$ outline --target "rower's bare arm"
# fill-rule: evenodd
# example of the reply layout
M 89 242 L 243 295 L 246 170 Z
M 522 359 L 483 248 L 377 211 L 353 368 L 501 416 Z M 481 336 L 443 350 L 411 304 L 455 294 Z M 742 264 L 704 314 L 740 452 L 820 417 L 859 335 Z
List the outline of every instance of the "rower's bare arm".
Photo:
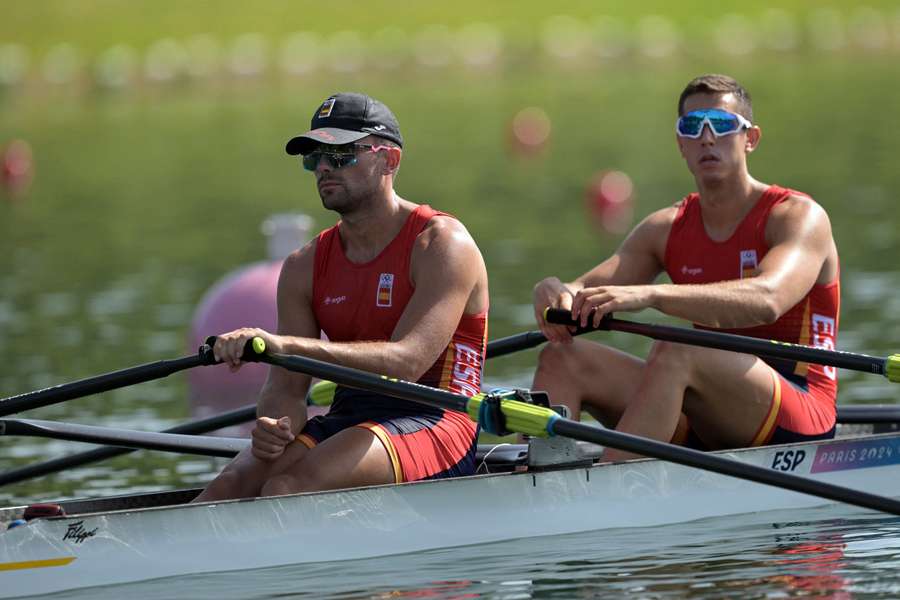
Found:
M 435 217 L 418 237 L 412 253 L 412 274 L 415 291 L 401 316 L 389 341 L 334 342 L 319 339 L 309 301 L 304 294 L 311 296 L 311 274 L 309 278 L 309 290 L 297 289 L 283 296 L 279 293 L 279 312 L 286 312 L 292 320 L 284 323 L 279 319 L 282 335 L 274 335 L 259 329 L 241 330 L 244 340 L 257 334 L 264 339 L 268 348 L 277 353 L 297 354 L 332 363 L 408 380 L 416 380 L 431 366 L 449 342 L 463 312 L 474 313 L 486 311 L 488 307 L 487 277 L 482 257 L 475 243 L 461 224 L 453 219 Z M 279 369 L 273 369 L 264 399 L 286 397 L 305 391 L 309 381 L 294 379 Z M 289 261 L 302 274 L 308 270 L 298 265 L 299 259 Z M 291 302 L 300 303 L 302 307 L 291 306 Z M 291 278 L 292 282 L 306 279 Z M 290 268 L 286 261 L 285 270 Z
M 246 327 L 219 335 L 213 350 L 216 358 L 229 365 L 233 372 L 240 368 L 245 344 L 254 337 L 264 338 L 268 350 L 274 352 L 286 352 L 283 340 L 310 338 L 319 339 L 319 328 L 312 310 L 312 284 L 315 249 L 315 239 L 285 259 L 279 278 L 277 295 L 278 315 L 278 335 L 258 328 Z M 303 426 L 306 420 L 305 396 L 309 386 L 310 376 L 290 372 L 272 366 L 259 398 L 257 411 L 258 417 L 276 419 L 290 417 L 292 430 L 296 432 Z
M 596 267 L 579 277 L 573 284 L 578 290 L 599 285 L 638 285 L 652 283 L 664 269 L 664 262 L 665 247 L 671 227 L 677 212 L 677 207 L 671 206 L 651 213 L 632 230 L 612 256 Z
M 281 336 L 319 339 L 320 329 L 312 309 L 312 291 L 316 241 L 314 240 L 286 258 L 279 279 L 277 297 L 278 324 L 277 333 Z M 306 396 L 310 383 L 310 376 L 273 366 L 269 368 L 269 372 L 258 402 L 258 415 L 277 419 L 284 416 L 291 416 L 292 428 L 295 432 L 302 428 L 307 419 Z
M 684 318 L 710 327 L 741 328 L 771 323 L 775 321 L 801 300 L 816 283 L 828 283 L 837 276 L 837 257 L 829 220 L 824 210 L 818 205 L 803 197 L 793 197 L 774 208 L 767 224 L 766 237 L 770 248 L 758 267 L 758 274 L 752 277 L 710 284 L 694 285 L 668 285 L 654 286 L 653 306 L 664 313 Z
M 546 323 L 542 317 L 546 307 L 561 308 L 571 310 L 579 297 L 597 287 L 616 286 L 645 285 L 652 283 L 663 270 L 665 246 L 678 207 L 668 207 L 651 214 L 635 227 L 612 256 L 571 282 L 564 283 L 555 277 L 546 278 L 535 285 L 533 297 L 536 320 L 542 332 L 552 342 L 569 342 L 572 338 L 566 327 Z
M 391 371 L 401 373 L 402 378 L 414 381 L 423 375 L 449 344 L 463 314 L 478 314 L 486 312 L 489 306 L 488 281 L 486 269 L 480 250 L 463 225 L 454 219 L 436 217 L 419 237 L 412 253 L 412 275 L 415 291 L 394 330 L 386 359 L 390 361 Z

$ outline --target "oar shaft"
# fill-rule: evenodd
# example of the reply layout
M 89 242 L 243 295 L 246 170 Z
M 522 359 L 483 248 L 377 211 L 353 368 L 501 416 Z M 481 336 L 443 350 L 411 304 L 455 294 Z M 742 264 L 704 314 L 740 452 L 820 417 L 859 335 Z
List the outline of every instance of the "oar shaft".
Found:
M 846 405 L 837 407 L 837 423 L 850 424 L 874 424 L 891 423 L 900 424 L 900 405 L 888 405 L 884 404 L 872 405 L 860 404 L 862 405 Z
M 136 449 L 111 446 L 105 446 L 87 451 L 34 464 L 29 465 L 0 474 L 0 486 L 8 485 L 49 474 L 137 451 Z M 186 423 L 164 430 L 162 433 L 201 434 L 249 421 L 256 417 L 256 405 L 254 404 L 217 415 Z
M 238 438 L 215 438 L 202 436 L 135 431 L 51 421 L 23 419 L 0 419 L 0 435 L 17 435 L 42 437 L 73 441 L 119 445 L 128 447 L 212 456 L 232 457 L 249 444 L 249 440 Z
M 552 435 L 560 435 L 689 466 L 770 485 L 784 489 L 813 495 L 862 507 L 900 515 L 900 501 L 878 496 L 807 478 L 742 463 L 718 456 L 601 428 L 561 417 L 550 409 L 509 400 L 502 400 L 501 409 L 506 418 L 506 427 L 513 431 L 537 435 L 540 428 Z M 331 380 L 339 384 L 358 387 L 400 398 L 443 408 L 478 414 L 478 410 L 468 411 L 469 403 L 480 406 L 487 399 L 480 394 L 470 399 L 453 393 L 403 381 L 381 377 L 362 371 L 299 356 L 278 354 L 264 354 L 264 345 L 260 343 L 259 354 L 245 348 L 244 360 L 255 359 L 288 369 Z M 532 427 L 537 422 L 539 428 Z
M 626 321 L 610 317 L 605 317 L 598 328 L 589 327 L 590 330 L 608 330 L 632 333 L 658 340 L 695 345 L 774 358 L 831 366 L 885 375 L 887 359 L 863 354 L 831 350 L 719 332 L 688 328 Z M 546 316 L 548 322 L 578 327 L 579 323 L 573 320 L 569 311 L 560 309 L 548 309 Z
M 172 361 L 164 361 L 136 367 L 69 384 L 1 400 L 0 415 L 4 416 L 28 409 L 47 405 L 85 395 L 101 392 L 167 375 L 196 365 L 197 357 L 187 357 Z M 30 465 L 0 474 L 0 486 L 11 484 L 133 452 L 136 449 L 110 446 L 95 449 Z M 188 423 L 166 430 L 165 433 L 180 433 L 191 434 L 204 433 L 253 419 L 256 415 L 255 406 L 249 406 L 220 415 Z M 540 331 L 529 331 L 495 340 L 487 344 L 486 358 L 498 357 L 539 345 L 547 340 Z M 201 349 L 199 364 L 211 364 L 211 357 Z
M 566 419 L 555 419 L 551 425 L 553 433 L 579 440 L 591 442 L 696 468 L 749 480 L 788 490 L 805 493 L 849 504 L 893 514 L 900 515 L 900 501 L 815 480 L 728 459 L 720 456 L 597 427 Z
M 161 378 L 182 370 L 206 364 L 199 354 L 175 359 L 159 361 L 108 373 L 7 398 L 0 400 L 0 417 L 31 409 L 47 406 L 75 398 L 108 391 L 134 384 Z

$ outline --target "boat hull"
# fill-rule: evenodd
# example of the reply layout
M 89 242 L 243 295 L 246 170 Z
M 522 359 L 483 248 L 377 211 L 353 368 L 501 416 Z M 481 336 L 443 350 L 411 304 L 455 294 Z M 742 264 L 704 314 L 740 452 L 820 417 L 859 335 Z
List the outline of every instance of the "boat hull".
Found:
M 0 597 L 13 597 L 195 573 L 249 569 L 326 561 L 350 560 L 513 539 L 628 527 L 646 527 L 742 513 L 821 506 L 831 501 L 657 460 L 639 460 L 580 468 L 511 473 L 259 499 L 115 511 L 36 520 L 0 534 Z M 891 497 L 900 496 L 900 434 L 722 452 L 736 460 Z

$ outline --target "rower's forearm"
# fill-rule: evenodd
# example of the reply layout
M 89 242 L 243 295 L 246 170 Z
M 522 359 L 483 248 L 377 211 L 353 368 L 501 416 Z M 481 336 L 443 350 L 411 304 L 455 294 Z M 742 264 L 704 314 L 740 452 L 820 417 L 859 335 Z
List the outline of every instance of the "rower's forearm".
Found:
M 424 374 L 434 361 L 429 361 L 419 352 L 413 352 L 405 344 L 387 341 L 345 342 L 336 343 L 325 340 L 297 337 L 284 338 L 285 354 L 296 354 L 331 363 L 410 381 L 416 381 Z
M 296 433 L 305 425 L 307 418 L 306 397 L 301 398 L 289 393 L 281 392 L 273 388 L 264 387 L 257 402 L 257 417 L 268 417 L 274 419 L 279 419 L 286 416 L 290 418 L 292 430 Z
M 772 292 L 764 282 L 751 279 L 707 284 L 688 285 L 662 284 L 653 286 L 653 307 L 666 314 L 685 319 L 705 326 L 717 328 L 743 328 L 773 323 L 780 316 Z

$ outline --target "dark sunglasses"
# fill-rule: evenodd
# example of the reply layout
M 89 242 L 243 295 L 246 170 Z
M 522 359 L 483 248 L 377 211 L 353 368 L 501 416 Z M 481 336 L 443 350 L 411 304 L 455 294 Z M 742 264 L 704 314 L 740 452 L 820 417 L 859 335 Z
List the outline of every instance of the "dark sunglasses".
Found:
M 350 151 L 326 150 L 316 150 L 302 157 L 302 164 L 305 169 L 312 172 L 316 170 L 320 161 L 324 158 L 332 168 L 339 169 L 357 164 L 358 160 L 358 156 L 357 151 L 377 152 L 384 149 L 389 149 L 390 146 L 365 144 L 348 144 L 338 148 L 345 148 Z

